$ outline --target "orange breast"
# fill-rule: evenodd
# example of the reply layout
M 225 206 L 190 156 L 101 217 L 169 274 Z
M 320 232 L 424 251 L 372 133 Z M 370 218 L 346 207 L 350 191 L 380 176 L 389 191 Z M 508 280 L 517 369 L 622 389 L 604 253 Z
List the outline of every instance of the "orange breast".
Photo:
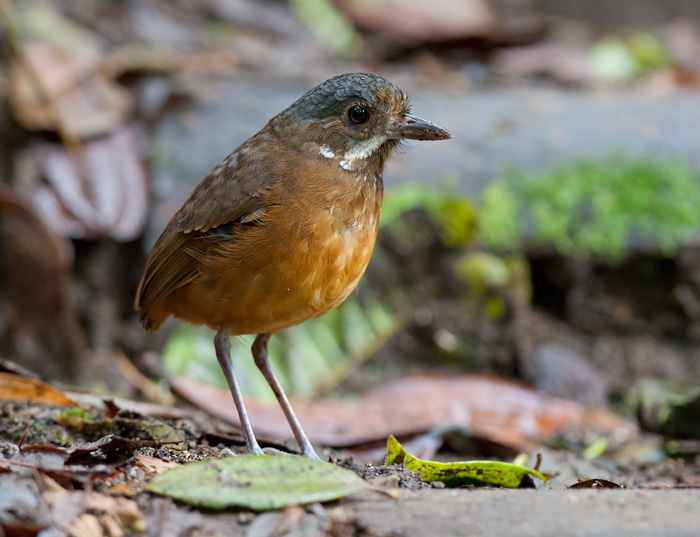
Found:
M 232 335 L 274 333 L 326 313 L 339 305 L 356 287 L 368 264 L 375 244 L 382 194 L 381 188 L 346 173 L 342 184 L 329 186 L 322 176 L 312 176 L 299 185 L 279 185 L 289 191 L 274 195 L 284 203 L 268 207 L 260 222 L 224 245 L 220 243 L 202 263 L 199 278 L 174 292 L 162 304 L 178 317 L 196 324 L 206 324 L 214 328 L 227 327 Z

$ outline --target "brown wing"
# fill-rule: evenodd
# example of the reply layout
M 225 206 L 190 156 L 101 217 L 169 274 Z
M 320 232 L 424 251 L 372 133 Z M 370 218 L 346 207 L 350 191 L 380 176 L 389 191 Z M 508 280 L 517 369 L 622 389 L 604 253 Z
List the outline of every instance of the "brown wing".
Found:
M 193 252 L 202 250 L 201 241 L 217 235 L 212 230 L 232 222 L 249 221 L 264 210 L 265 194 L 279 179 L 281 158 L 277 151 L 270 150 L 278 145 L 274 143 L 275 134 L 265 129 L 233 152 L 200 183 L 179 211 L 175 214 L 154 246 L 146 264 L 145 270 L 135 297 L 135 309 L 141 310 L 141 319 L 144 324 L 148 316 L 148 309 L 174 291 L 195 279 L 199 272 L 199 262 Z

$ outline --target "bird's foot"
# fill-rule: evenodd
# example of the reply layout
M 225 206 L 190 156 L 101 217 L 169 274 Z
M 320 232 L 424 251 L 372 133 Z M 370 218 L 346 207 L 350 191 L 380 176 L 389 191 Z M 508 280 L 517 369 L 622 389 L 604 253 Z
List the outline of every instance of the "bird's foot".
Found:
M 225 448 L 220 450 L 216 458 L 234 457 L 238 456 L 241 454 L 235 452 L 231 449 L 227 447 Z
M 247 454 L 256 455 L 281 455 L 292 456 L 297 454 L 284 451 L 271 447 L 260 448 L 258 445 L 257 449 L 248 452 Z M 234 457 L 241 455 L 227 447 L 218 452 L 217 458 Z M 313 449 L 302 451 L 301 455 L 311 459 L 323 462 L 327 462 L 320 458 Z
M 290 456 L 294 456 L 297 454 L 284 451 L 275 448 L 267 447 L 262 449 L 263 454 L 283 455 Z M 327 462 L 320 458 L 313 449 L 309 450 L 302 450 L 301 455 L 305 457 L 323 462 Z
M 323 462 L 327 462 L 329 461 L 325 461 L 321 458 L 320 458 L 313 448 L 310 447 L 307 449 L 302 448 L 302 456 L 304 456 L 311 459 Z
M 265 447 L 267 448 L 262 448 L 262 454 L 281 455 L 291 456 L 295 454 L 274 448 L 270 447 Z

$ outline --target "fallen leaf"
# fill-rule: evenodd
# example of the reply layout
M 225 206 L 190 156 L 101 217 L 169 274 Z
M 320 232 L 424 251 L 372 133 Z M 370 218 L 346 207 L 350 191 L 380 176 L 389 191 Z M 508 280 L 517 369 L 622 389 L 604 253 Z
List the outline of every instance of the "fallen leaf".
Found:
M 428 10 L 422 0 L 342 0 L 337 3 L 339 9 L 361 28 L 389 37 L 406 44 L 452 40 L 476 36 L 485 37 L 496 33 L 498 26 L 498 20 L 489 0 L 433 0 Z
M 114 497 L 94 492 L 72 491 L 56 491 L 44 493 L 44 498 L 51 511 L 51 518 L 56 527 L 69 535 L 110 536 L 139 533 L 143 533 L 146 529 L 145 517 L 134 500 L 118 497 Z
M 13 59 L 10 80 L 10 101 L 17 120 L 27 129 L 55 131 L 63 127 L 72 135 L 78 138 L 89 138 L 110 133 L 124 124 L 133 106 L 132 98 L 128 92 L 106 77 L 99 70 L 100 53 L 96 49 L 81 45 L 71 50 L 63 50 L 47 42 L 35 41 L 23 44 L 21 60 Z M 56 125 L 57 116 L 62 125 Z
M 569 487 L 570 489 L 583 488 L 591 488 L 596 489 L 600 488 L 617 489 L 621 489 L 626 488 L 623 486 L 608 480 L 602 479 L 589 479 L 580 481 Z
M 73 238 L 96 239 L 110 236 L 119 241 L 130 241 L 139 236 L 145 223 L 148 207 L 148 193 L 146 172 L 134 133 L 130 128 L 123 128 L 112 133 L 108 136 L 84 143 L 80 154 L 71 154 L 63 146 L 56 144 L 45 144 L 39 152 L 43 173 L 49 184 L 36 183 L 33 194 L 35 204 L 47 223 L 58 232 Z
M 44 383 L 43 382 L 7 373 L 0 373 L 0 399 L 20 400 L 33 402 L 76 407 L 78 405 L 59 391 Z
M 517 382 L 484 375 L 447 376 L 417 375 L 388 383 L 375 389 L 358 399 L 314 402 L 293 402 L 294 409 L 308 436 L 314 442 L 331 446 L 342 447 L 382 440 L 390 434 L 405 436 L 448 426 L 460 427 L 474 435 L 484 437 L 516 451 L 529 451 L 538 443 L 570 427 L 592 427 L 629 436 L 637 432 L 634 425 L 609 411 L 588 409 L 581 404 L 542 394 Z M 218 417 L 237 424 L 238 416 L 229 392 L 182 377 L 170 376 L 169 380 L 174 389 L 192 403 Z M 290 433 L 288 423 L 278 405 L 246 400 L 248 413 L 256 430 L 273 437 L 287 437 Z
M 165 461 L 155 457 L 150 457 L 138 452 L 135 454 L 139 464 L 139 465 L 156 474 L 160 474 L 178 466 L 178 463 Z
M 113 496 L 122 496 L 131 497 L 135 496 L 138 492 L 133 483 L 128 482 L 124 482 L 117 485 L 111 487 L 104 491 L 107 494 Z
M 45 504 L 42 500 L 39 485 L 36 480 L 31 480 L 15 474 L 1 474 L 0 479 L 0 529 L 5 536 L 35 536 L 44 528 L 50 525 L 50 516 Z
M 442 482 L 449 487 L 456 487 L 466 485 L 486 485 L 513 488 L 519 487 L 524 477 L 528 475 L 544 481 L 548 479 L 538 471 L 519 465 L 494 461 L 468 461 L 445 463 L 421 460 L 406 452 L 393 435 L 387 439 L 386 465 L 403 464 L 408 470 L 418 472 L 423 482 Z
M 368 489 L 367 483 L 354 472 L 323 462 L 295 456 L 265 455 L 261 456 L 248 455 L 186 464 L 155 477 L 147 486 L 148 492 L 171 497 L 177 500 L 203 508 L 219 510 L 234 506 L 260 510 L 280 509 L 289 506 L 334 500 Z
M 96 477 L 105 477 L 114 473 L 114 469 L 103 464 L 98 464 L 88 467 L 84 465 L 64 465 L 67 455 L 61 448 L 50 449 L 54 446 L 35 446 L 35 450 L 23 448 L 21 451 L 18 446 L 6 443 L 3 447 L 4 458 L 0 458 L 0 471 L 4 470 L 16 474 L 25 474 L 34 475 L 38 472 L 49 477 L 61 486 L 72 486 L 76 484 L 84 486 L 88 482 Z
M 65 451 L 68 455 L 66 462 L 68 463 L 85 458 L 98 450 L 106 454 L 124 452 L 130 452 L 139 447 L 152 446 L 158 447 L 162 445 L 177 444 L 181 442 L 179 440 L 171 441 L 131 439 L 113 435 L 108 435 L 98 440 L 87 444 L 77 445 L 70 448 L 66 448 Z
M 146 446 L 157 447 L 175 442 L 161 442 L 150 440 L 128 439 L 109 435 L 95 442 L 75 445 L 69 448 L 40 444 L 36 444 L 21 446 L 10 444 L 3 445 L 3 458 L 0 458 L 0 470 L 8 470 L 12 472 L 34 473 L 39 472 L 50 477 L 61 485 L 68 486 L 76 483 L 83 484 L 97 476 L 107 476 L 114 473 L 114 468 L 103 464 L 96 464 L 100 459 L 90 458 L 93 453 L 99 452 L 108 456 L 118 455 L 125 452 L 130 456 L 135 448 Z

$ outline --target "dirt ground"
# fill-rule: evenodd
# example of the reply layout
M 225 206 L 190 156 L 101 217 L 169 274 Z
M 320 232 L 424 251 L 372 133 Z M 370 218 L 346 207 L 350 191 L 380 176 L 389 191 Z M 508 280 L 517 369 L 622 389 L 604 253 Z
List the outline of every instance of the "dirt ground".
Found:
M 305 527 L 322 526 L 332 519 L 342 532 L 333 535 L 425 537 L 436 536 L 484 537 L 495 535 L 516 535 L 527 537 L 585 536 L 590 537 L 625 535 L 644 537 L 688 537 L 697 535 L 697 506 L 700 501 L 700 491 L 656 490 L 583 490 L 554 491 L 514 490 L 443 490 L 402 491 L 398 501 L 363 493 L 337 504 L 314 510 L 314 514 L 306 514 Z M 263 531 L 262 526 L 272 527 L 284 515 L 274 514 L 261 515 L 254 523 L 240 513 L 208 514 L 197 515 L 201 530 L 191 535 L 212 536 L 273 535 Z M 156 500 L 148 506 L 167 528 L 171 528 L 183 514 L 174 506 L 162 500 Z M 283 535 L 317 535 L 300 531 Z
M 652 464 L 617 464 L 606 458 L 588 460 L 569 449 L 535 448 L 542 460 L 540 470 L 551 477 L 550 481 L 524 484 L 530 487 L 513 490 L 470 487 L 447 490 L 442 483 L 422 483 L 417 474 L 398 465 L 389 467 L 370 463 L 347 452 L 321 449 L 319 453 L 341 466 L 354 470 L 379 491 L 399 490 L 398 499 L 379 492 L 358 493 L 343 500 L 258 514 L 233 508 L 223 512 L 200 510 L 143 491 L 147 482 L 164 467 L 219 457 L 224 446 L 241 453 L 240 436 L 228 425 L 181 405 L 187 417 L 162 419 L 147 418 L 131 412 L 94 411 L 89 420 L 67 415 L 61 407 L 7 402 L 0 411 L 0 449 L 4 473 L 0 473 L 0 519 L 7 535 L 59 535 L 62 529 L 75 536 L 82 518 L 98 515 L 103 528 L 93 535 L 112 535 L 104 529 L 110 520 L 122 529 L 115 535 L 180 536 L 353 536 L 411 536 L 444 535 L 477 536 L 514 534 L 526 536 L 583 535 L 677 536 L 696 535 L 699 473 L 693 464 L 678 460 Z M 71 447 L 111 435 L 135 439 L 91 448 L 66 458 L 47 445 Z M 125 504 L 111 511 L 103 505 L 116 501 L 127 502 L 132 515 L 143 522 L 142 531 L 135 531 L 124 520 Z M 659 437 L 650 434 L 633 444 L 638 451 L 658 442 Z M 569 488 L 587 479 L 599 480 L 590 488 Z M 263 444 L 289 450 L 293 445 L 267 442 L 263 437 Z M 177 440 L 182 447 L 163 445 Z

